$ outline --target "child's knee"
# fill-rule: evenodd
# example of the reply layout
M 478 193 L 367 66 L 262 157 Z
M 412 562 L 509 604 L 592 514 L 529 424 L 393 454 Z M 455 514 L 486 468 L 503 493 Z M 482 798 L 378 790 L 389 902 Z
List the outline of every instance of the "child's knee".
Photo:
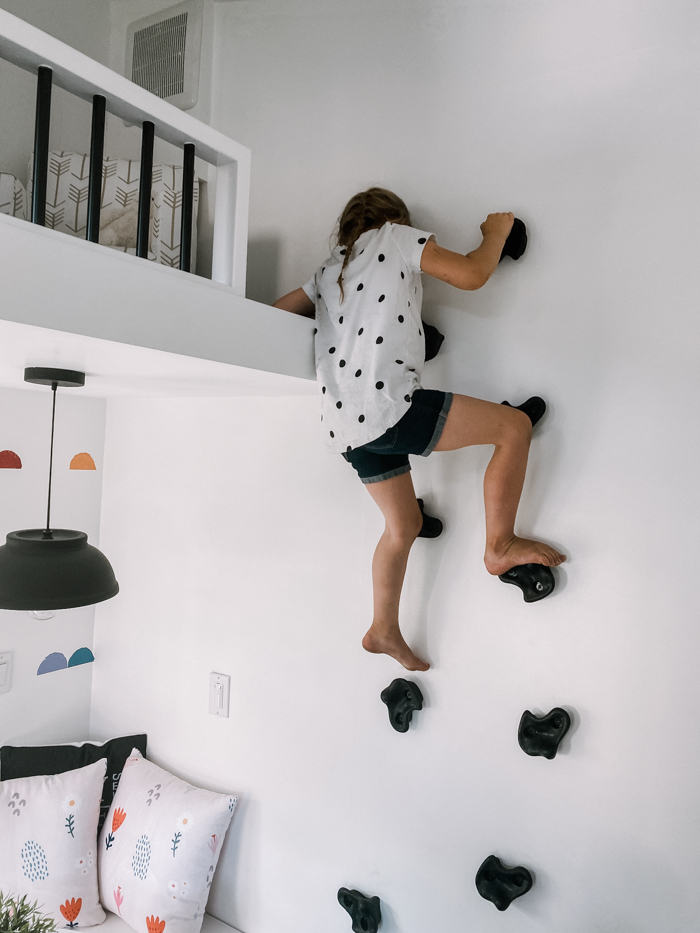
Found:
M 410 547 L 416 539 L 423 525 L 423 518 L 416 501 L 415 508 L 403 514 L 388 527 L 389 532 L 393 541 L 400 547 Z
M 504 440 L 519 441 L 529 441 L 532 433 L 532 423 L 528 415 L 521 411 L 515 408 L 506 408 L 507 413 L 504 430 Z

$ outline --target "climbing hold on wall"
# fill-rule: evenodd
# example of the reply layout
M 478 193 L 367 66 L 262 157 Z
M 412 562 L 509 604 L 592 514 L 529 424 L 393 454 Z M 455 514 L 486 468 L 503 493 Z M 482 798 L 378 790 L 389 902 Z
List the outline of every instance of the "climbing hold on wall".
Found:
M 524 601 L 529 603 L 541 600 L 552 593 L 555 587 L 555 580 L 552 570 L 544 565 L 533 563 L 517 565 L 504 573 L 499 575 L 499 579 L 503 582 L 513 584 L 519 587 L 523 593 Z
M 425 349 L 425 362 L 432 360 L 438 353 L 445 338 L 444 335 L 439 332 L 437 328 L 423 321 L 422 324 L 423 325 Z
M 545 413 L 547 407 L 545 402 L 541 397 L 533 396 L 520 405 L 515 407 L 519 410 L 527 414 L 531 421 L 533 428 Z M 503 401 L 501 404 L 508 407 L 514 407 L 507 401 Z
M 541 756 L 552 760 L 557 752 L 559 745 L 569 729 L 571 724 L 571 719 L 567 711 L 561 708 L 554 708 L 547 714 L 541 717 L 537 717 L 528 710 L 523 713 L 520 722 L 518 732 L 518 742 L 523 751 L 530 756 Z
M 425 513 L 423 499 L 419 498 L 417 499 L 423 518 L 423 524 L 421 530 L 418 534 L 418 537 L 431 538 L 435 538 L 439 536 L 443 529 L 443 524 L 440 520 Z
M 527 244 L 527 234 L 524 222 L 518 218 L 515 218 L 512 229 L 505 242 L 499 262 L 507 256 L 515 260 L 519 259 L 525 251 Z
M 408 731 L 412 718 L 413 711 L 423 709 L 423 696 L 417 684 L 402 678 L 397 678 L 381 692 L 381 699 L 388 707 L 389 718 L 392 726 L 397 732 L 404 733 Z
M 381 914 L 380 899 L 376 896 L 368 898 L 357 890 L 350 890 L 344 887 L 339 889 L 337 897 L 340 904 L 351 916 L 353 933 L 376 933 L 381 923 Z
M 475 879 L 478 892 L 484 898 L 490 901 L 501 911 L 506 910 L 514 899 L 523 895 L 532 887 L 533 881 L 531 873 L 525 867 L 506 868 L 497 856 L 491 855 L 483 862 L 478 871 Z

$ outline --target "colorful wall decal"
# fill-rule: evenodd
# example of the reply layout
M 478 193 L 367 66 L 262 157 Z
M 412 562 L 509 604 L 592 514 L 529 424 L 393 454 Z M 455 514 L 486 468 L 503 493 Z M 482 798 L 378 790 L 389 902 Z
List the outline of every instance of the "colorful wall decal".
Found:
M 22 469 L 22 463 L 20 457 L 13 451 L 8 449 L 0 451 L 0 469 Z
M 70 462 L 70 470 L 96 470 L 95 462 L 89 453 L 86 452 L 82 452 L 75 455 Z
M 67 668 L 68 664 L 65 655 L 59 652 L 55 652 L 48 655 L 41 663 L 37 671 L 37 675 L 39 675 Z
M 92 651 L 86 647 L 81 647 L 72 654 L 68 662 L 68 667 L 71 667 L 92 662 L 95 660 Z

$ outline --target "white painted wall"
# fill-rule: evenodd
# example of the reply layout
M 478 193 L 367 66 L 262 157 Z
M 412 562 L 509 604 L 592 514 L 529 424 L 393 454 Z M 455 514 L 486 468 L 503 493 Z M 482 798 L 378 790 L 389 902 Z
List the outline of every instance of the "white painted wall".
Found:
M 0 745 L 84 740 L 88 737 L 92 663 L 37 676 L 37 668 L 48 654 L 61 651 L 68 659 L 80 646 L 92 647 L 94 607 L 58 611 L 52 620 L 36 621 L 25 612 L 0 610 L 0 652 L 13 651 L 13 669 L 11 690 L 0 695 Z M 57 390 L 51 520 L 52 527 L 67 527 L 86 531 L 90 543 L 98 546 L 105 416 L 105 400 L 77 396 L 75 390 Z M 21 457 L 22 469 L 0 469 L 0 542 L 3 546 L 8 531 L 45 526 L 52 404 L 50 389 L 0 389 L 0 450 L 12 450 Z M 97 467 L 95 471 L 69 470 L 73 455 L 85 451 L 91 454 Z
M 0 0 L 0 7 L 30 23 L 106 65 L 109 53 L 109 0 Z M 14 173 L 26 186 L 28 160 L 33 148 L 36 86 L 36 77 L 0 59 L 0 125 L 4 126 L 0 139 L 0 171 Z M 90 106 L 59 88 L 54 88 L 52 98 L 51 148 L 89 152 L 91 119 Z
M 347 196 L 374 182 L 393 187 L 408 200 L 417 225 L 436 231 L 440 243 L 464 251 L 479 243 L 478 224 L 490 210 L 513 210 L 529 224 L 532 244 L 521 264 L 505 263 L 484 290 L 470 295 L 428 282 L 424 312 L 448 337 L 424 383 L 499 401 L 541 392 L 551 407 L 534 443 L 519 529 L 558 543 L 571 556 L 554 597 L 533 606 L 484 572 L 481 477 L 490 451 L 478 449 L 415 459 L 415 487 L 447 525 L 441 540 L 416 542 L 402 608 L 407 637 L 434 665 L 417 678 L 428 702 L 407 736 L 392 732 L 378 694 L 402 670 L 388 660 L 364 655 L 358 642 L 370 619 L 370 561 L 381 518 L 347 464 L 322 452 L 314 399 L 108 401 L 103 543 L 123 582 L 120 599 L 98 606 L 92 720 L 94 737 L 146 728 L 154 759 L 199 784 L 242 795 L 210 901 L 210 911 L 248 933 L 342 933 L 350 924 L 334 897 L 341 884 L 381 896 L 387 933 L 516 931 L 520 933 L 691 933 L 699 912 L 698 611 L 694 563 L 698 493 L 698 265 L 696 261 L 698 10 L 686 0 L 502 2 L 439 0 L 243 0 L 217 6 L 214 124 L 253 150 L 251 297 L 266 299 L 302 283 L 324 257 L 328 234 Z M 503 915 L 476 894 L 472 881 L 479 863 L 492 852 L 534 870 L 536 887 Z M 522 710 L 546 711 L 558 704 L 573 710 L 575 727 L 555 761 L 526 758 L 516 743 Z M 231 719 L 207 716 L 207 681 L 211 670 L 232 674 Z

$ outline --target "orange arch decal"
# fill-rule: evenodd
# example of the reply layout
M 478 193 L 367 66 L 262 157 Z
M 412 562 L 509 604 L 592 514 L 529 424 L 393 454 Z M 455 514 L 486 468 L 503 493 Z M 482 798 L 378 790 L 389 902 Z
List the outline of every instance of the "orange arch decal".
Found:
M 22 463 L 20 457 L 14 452 L 10 450 L 2 450 L 0 453 L 0 469 L 22 469 Z
M 90 454 L 83 452 L 75 455 L 70 462 L 70 470 L 97 470 L 93 459 Z

